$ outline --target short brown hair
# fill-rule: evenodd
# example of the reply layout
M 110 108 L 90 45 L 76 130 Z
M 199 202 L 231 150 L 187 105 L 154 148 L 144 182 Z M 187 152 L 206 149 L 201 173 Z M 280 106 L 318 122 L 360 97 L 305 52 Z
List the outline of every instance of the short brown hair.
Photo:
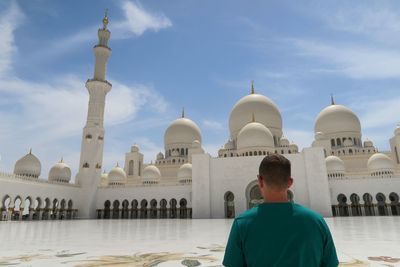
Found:
M 259 174 L 267 185 L 273 187 L 277 189 L 282 189 L 286 187 L 291 176 L 291 164 L 289 160 L 283 156 L 278 154 L 272 154 L 265 157 L 262 161 L 259 167 Z

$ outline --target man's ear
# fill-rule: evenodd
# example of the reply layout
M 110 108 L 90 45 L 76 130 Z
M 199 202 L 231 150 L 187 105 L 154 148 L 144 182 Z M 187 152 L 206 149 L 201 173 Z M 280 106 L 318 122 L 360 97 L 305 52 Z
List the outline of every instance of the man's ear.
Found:
M 259 175 L 257 175 L 258 180 L 258 184 L 261 189 L 262 187 L 263 189 L 264 185 L 263 177 Z
M 293 184 L 293 179 L 291 176 L 288 181 L 288 188 L 290 188 Z

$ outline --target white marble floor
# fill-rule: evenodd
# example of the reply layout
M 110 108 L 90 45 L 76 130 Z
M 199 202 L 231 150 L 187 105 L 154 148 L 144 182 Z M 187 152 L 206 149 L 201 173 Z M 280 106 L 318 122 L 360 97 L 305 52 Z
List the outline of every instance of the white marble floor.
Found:
M 220 266 L 232 220 L 79 220 L 75 221 L 0 222 L 0 266 L 100 266 L 104 265 L 133 266 L 184 266 L 195 266 L 199 263 L 203 266 Z M 400 266 L 400 217 L 355 217 L 353 218 L 330 218 L 326 219 L 331 229 L 336 245 L 342 266 Z

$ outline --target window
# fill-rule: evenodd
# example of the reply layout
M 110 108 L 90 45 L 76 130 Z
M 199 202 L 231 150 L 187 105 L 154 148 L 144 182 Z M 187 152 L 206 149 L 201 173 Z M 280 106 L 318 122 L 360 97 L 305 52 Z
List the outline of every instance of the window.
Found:
M 128 175 L 133 175 L 134 169 L 134 161 L 132 160 L 129 161 L 128 171 Z

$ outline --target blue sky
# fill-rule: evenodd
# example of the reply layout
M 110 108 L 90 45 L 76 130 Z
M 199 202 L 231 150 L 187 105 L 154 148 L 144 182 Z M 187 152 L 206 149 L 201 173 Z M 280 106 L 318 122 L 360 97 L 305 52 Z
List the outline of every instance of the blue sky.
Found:
M 152 1 L 104 0 L 80 1 L 76 0 L 62 1 L 39 0 L 25 1 L 8 0 L 0 2 L 0 169 L 11 173 L 15 161 L 28 152 L 31 147 L 42 163 L 42 177 L 46 177 L 50 167 L 62 157 L 76 171 L 79 160 L 81 132 L 86 119 L 88 95 L 83 83 L 92 76 L 94 59 L 91 48 L 97 41 L 97 31 L 105 9 L 109 9 L 112 55 L 109 61 L 107 77 L 114 85 L 107 99 L 104 165 L 109 171 L 117 161 L 122 162 L 131 145 L 137 142 L 149 163 L 163 147 L 163 135 L 168 124 L 180 115 L 181 109 L 185 107 L 187 115 L 202 128 L 203 144 L 213 156 L 229 137 L 228 120 L 230 111 L 237 100 L 249 93 L 250 81 L 254 79 L 256 91 L 267 96 L 277 103 L 282 113 L 285 135 L 301 147 L 309 146 L 313 139 L 314 121 L 319 111 L 330 103 L 330 94 L 334 93 L 336 102 L 352 108 L 361 120 L 364 138 L 372 139 L 380 150 L 388 150 L 388 141 L 400 119 L 400 93 L 399 89 L 400 65 L 400 3 L 395 1 L 250 1 Z

